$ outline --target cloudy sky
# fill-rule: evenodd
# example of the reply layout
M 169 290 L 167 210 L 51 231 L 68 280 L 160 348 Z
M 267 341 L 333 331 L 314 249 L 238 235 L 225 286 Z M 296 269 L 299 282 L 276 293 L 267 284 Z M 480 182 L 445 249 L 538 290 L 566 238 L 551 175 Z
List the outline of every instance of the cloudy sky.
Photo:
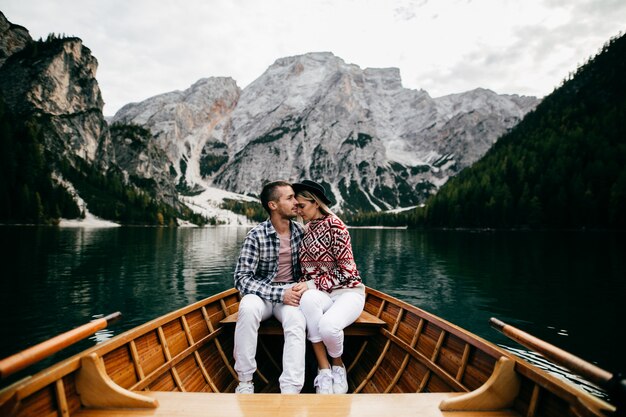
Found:
M 566 76 L 598 51 L 607 40 L 626 30 L 626 0 L 210 0 L 3 0 L 1 10 L 11 22 L 26 27 L 35 39 L 54 33 L 79 36 L 99 62 L 97 77 L 105 103 L 104 115 L 112 115 L 123 105 L 169 91 L 185 89 L 200 78 L 212 76 L 231 76 L 242 89 L 257 78 L 278 58 L 326 50 L 359 67 L 399 67 L 405 88 L 426 90 L 433 97 L 462 92 L 479 87 L 488 88 L 499 93 L 544 96 L 552 91 Z

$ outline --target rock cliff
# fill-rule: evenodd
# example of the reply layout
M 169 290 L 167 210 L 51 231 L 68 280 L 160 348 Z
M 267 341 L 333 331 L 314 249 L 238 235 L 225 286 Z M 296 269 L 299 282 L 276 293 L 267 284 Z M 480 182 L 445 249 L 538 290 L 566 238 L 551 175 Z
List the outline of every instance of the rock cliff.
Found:
M 339 208 L 350 210 L 381 210 L 414 205 L 422 202 L 451 176 L 480 158 L 495 142 L 498 137 L 519 122 L 540 101 L 533 97 L 502 95 L 483 89 L 433 99 L 423 90 L 412 90 L 403 88 L 398 68 L 362 69 L 326 51 L 279 59 L 257 79 L 241 91 L 231 79 L 213 78 L 201 80 L 185 91 L 164 94 L 124 107 L 115 115 L 114 120 L 137 123 L 149 128 L 176 168 L 179 185 L 184 184 L 183 190 L 196 190 L 212 186 L 243 194 L 256 194 L 265 181 L 280 178 L 292 180 L 310 178 L 328 185 Z

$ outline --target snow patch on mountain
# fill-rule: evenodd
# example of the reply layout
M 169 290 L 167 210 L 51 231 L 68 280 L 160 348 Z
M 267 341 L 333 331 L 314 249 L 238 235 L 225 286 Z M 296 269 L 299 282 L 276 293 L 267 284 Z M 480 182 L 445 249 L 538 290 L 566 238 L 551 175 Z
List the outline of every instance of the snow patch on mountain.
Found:
M 168 93 L 126 106 L 114 116 L 114 120 L 140 124 L 149 129 L 174 165 L 179 189 L 198 192 L 213 187 L 244 195 L 257 195 L 265 182 L 280 179 L 295 181 L 307 178 L 323 183 L 331 193 L 335 210 L 386 210 L 420 204 L 452 176 L 476 161 L 508 130 L 539 103 L 537 98 L 497 94 L 491 90 L 479 89 L 432 99 L 426 91 L 403 88 L 398 68 L 362 68 L 346 62 L 329 52 L 319 52 L 277 59 L 264 73 L 242 91 L 231 78 L 210 78 L 201 80 L 186 90 Z M 207 207 L 208 193 L 197 201 L 198 196 L 184 199 Z
M 80 219 L 65 219 L 61 218 L 58 225 L 61 227 L 75 227 L 96 228 L 119 227 L 120 224 L 106 220 L 94 215 L 89 211 L 86 203 L 79 195 L 73 184 L 66 180 L 58 174 L 54 173 L 51 175 L 52 179 L 67 190 L 73 198 L 79 208 L 84 215 L 84 218 Z
M 194 196 L 180 196 L 181 201 L 187 205 L 191 210 L 208 218 L 214 218 L 217 224 L 237 225 L 248 226 L 253 225 L 245 216 L 234 213 L 231 211 L 220 208 L 225 199 L 236 200 L 261 203 L 256 198 L 238 194 L 211 187 L 207 187 L 202 193 Z

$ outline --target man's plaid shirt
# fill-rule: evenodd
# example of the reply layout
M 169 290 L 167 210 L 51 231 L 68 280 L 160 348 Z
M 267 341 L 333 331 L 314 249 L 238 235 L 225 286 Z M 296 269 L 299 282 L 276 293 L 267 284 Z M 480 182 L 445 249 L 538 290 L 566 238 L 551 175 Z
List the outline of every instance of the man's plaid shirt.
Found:
M 243 295 L 250 294 L 255 294 L 263 299 L 275 302 L 282 302 L 284 295 L 285 287 L 271 284 L 278 271 L 278 260 L 280 244 L 280 238 L 269 219 L 256 226 L 248 232 L 242 247 L 234 275 L 234 285 Z M 292 266 L 294 281 L 298 281 L 301 274 L 299 263 L 298 248 L 303 236 L 304 230 L 302 225 L 294 221 L 290 221 Z

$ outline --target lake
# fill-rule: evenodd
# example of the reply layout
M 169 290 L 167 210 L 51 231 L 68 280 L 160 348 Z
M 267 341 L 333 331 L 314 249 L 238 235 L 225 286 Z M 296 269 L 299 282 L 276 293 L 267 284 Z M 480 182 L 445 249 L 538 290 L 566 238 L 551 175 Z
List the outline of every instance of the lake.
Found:
M 506 338 L 488 325 L 489 317 L 496 317 L 613 372 L 626 370 L 624 350 L 626 309 L 626 238 L 624 234 L 605 232 L 525 232 L 424 231 L 389 229 L 351 229 L 354 253 L 359 270 L 366 284 L 429 311 L 552 371 L 559 372 L 539 357 Z M 0 357 L 4 357 L 103 315 L 121 310 L 123 319 L 103 331 L 0 383 L 3 386 L 63 358 L 165 313 L 232 287 L 234 268 L 241 245 L 248 229 L 243 227 L 169 228 L 128 227 L 95 229 L 16 226 L 1 226 L 0 233 L 4 248 L 1 257 L 4 270 L 0 295 Z

